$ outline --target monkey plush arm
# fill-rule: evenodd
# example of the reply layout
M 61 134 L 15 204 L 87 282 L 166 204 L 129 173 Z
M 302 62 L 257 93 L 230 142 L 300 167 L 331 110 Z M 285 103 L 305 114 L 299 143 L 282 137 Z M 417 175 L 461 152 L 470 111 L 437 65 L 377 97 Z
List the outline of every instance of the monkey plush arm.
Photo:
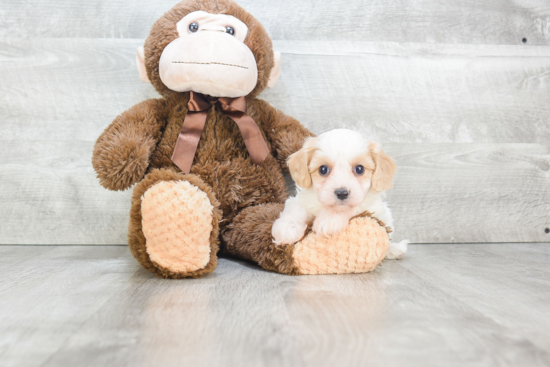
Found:
M 149 163 L 150 155 L 160 140 L 162 128 L 165 126 L 167 118 L 165 101 L 161 99 L 150 99 L 136 105 L 119 116 L 109 125 L 96 142 L 93 153 L 92 163 L 102 186 L 111 190 L 125 190 L 143 178 Z
M 288 172 L 288 167 L 286 163 L 288 157 L 297 151 L 301 148 L 306 138 L 314 135 L 298 121 L 292 117 L 286 115 L 281 111 L 276 109 L 263 100 L 257 100 L 260 104 L 259 109 L 264 115 L 262 120 L 265 121 L 264 130 L 274 152 L 273 152 L 284 171 Z

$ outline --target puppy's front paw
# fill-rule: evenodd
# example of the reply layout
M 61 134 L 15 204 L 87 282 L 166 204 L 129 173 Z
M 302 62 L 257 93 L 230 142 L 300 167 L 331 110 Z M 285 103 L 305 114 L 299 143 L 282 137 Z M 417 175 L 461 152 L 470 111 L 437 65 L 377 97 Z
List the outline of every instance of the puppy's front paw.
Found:
M 386 259 L 394 260 L 401 259 L 407 251 L 409 242 L 411 242 L 407 240 L 404 240 L 398 243 L 394 243 L 392 242 L 388 251 L 386 255 Z
M 274 222 L 272 229 L 273 242 L 278 245 L 283 244 L 292 244 L 297 242 L 303 238 L 308 224 L 295 221 L 280 218 Z
M 320 212 L 315 219 L 313 226 L 313 231 L 327 237 L 340 232 L 349 224 L 349 217 L 339 214 L 324 212 Z

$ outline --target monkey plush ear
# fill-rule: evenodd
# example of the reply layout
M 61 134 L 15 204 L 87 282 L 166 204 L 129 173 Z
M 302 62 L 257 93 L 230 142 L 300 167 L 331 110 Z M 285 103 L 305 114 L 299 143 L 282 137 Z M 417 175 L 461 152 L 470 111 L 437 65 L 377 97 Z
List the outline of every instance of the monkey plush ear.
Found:
M 274 67 L 272 68 L 268 82 L 268 88 L 272 88 L 276 83 L 278 80 L 280 75 L 281 65 L 281 53 L 279 52 L 274 52 Z
M 140 45 L 137 50 L 136 63 L 140 79 L 144 82 L 150 83 L 150 81 L 147 75 L 144 58 L 144 47 Z

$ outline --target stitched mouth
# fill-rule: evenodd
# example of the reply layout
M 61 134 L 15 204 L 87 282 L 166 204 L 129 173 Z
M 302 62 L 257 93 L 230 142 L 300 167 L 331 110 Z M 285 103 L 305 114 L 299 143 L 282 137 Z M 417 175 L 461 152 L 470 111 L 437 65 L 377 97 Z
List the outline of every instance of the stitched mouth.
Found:
M 190 64 L 209 65 L 220 65 L 236 67 L 245 69 L 249 69 L 248 67 L 232 64 L 223 63 L 217 62 L 186 62 L 178 61 L 174 61 L 171 63 L 182 64 Z

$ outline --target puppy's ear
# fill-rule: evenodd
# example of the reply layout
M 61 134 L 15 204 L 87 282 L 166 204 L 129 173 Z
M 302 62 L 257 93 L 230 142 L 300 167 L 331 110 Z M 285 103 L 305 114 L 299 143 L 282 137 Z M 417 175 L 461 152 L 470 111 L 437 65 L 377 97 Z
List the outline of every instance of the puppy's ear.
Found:
M 375 144 L 370 144 L 369 149 L 371 150 L 373 159 L 375 164 L 375 169 L 373 173 L 372 180 L 372 185 L 373 191 L 378 193 L 392 188 L 393 184 L 393 179 L 396 168 L 396 166 L 393 159 L 390 157 Z
M 287 163 L 288 165 L 291 176 L 298 186 L 304 189 L 308 189 L 312 187 L 312 182 L 308 167 L 314 152 L 317 150 L 316 143 L 316 138 L 311 138 L 311 137 L 305 140 L 304 146 L 300 150 L 289 156 Z

